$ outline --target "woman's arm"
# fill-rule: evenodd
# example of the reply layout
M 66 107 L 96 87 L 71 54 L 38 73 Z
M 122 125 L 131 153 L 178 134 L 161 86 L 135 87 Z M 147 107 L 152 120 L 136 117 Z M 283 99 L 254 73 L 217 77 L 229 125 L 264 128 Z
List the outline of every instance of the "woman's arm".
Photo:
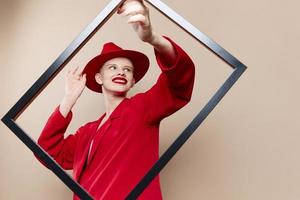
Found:
M 72 114 L 71 110 L 74 105 L 85 87 L 86 75 L 82 75 L 77 68 L 68 70 L 65 79 L 65 94 L 59 106 L 55 110 L 49 118 L 47 122 L 38 139 L 38 144 L 52 157 L 65 169 L 72 169 L 73 165 L 74 154 L 77 143 L 77 139 L 80 128 L 74 135 L 70 135 L 64 139 L 65 132 L 72 118 Z
M 175 51 L 171 43 L 166 39 L 160 35 L 156 34 L 153 30 L 152 26 L 151 25 L 149 11 L 148 6 L 147 8 L 142 0 L 128 0 L 123 3 L 123 5 L 119 8 L 118 13 L 124 16 L 128 17 L 128 23 L 131 24 L 140 39 L 145 42 L 148 43 L 154 47 L 159 53 L 168 58 L 168 60 L 174 61 L 176 57 Z
M 192 94 L 195 73 L 194 64 L 190 58 L 185 52 L 185 51 L 169 38 L 155 34 L 151 25 L 149 14 L 149 9 L 144 4 L 142 0 L 128 0 L 119 8 L 118 13 L 127 17 L 128 17 L 128 23 L 132 24 L 133 28 L 141 40 L 148 43 L 154 47 L 157 62 L 162 72 L 156 83 L 151 89 L 144 93 L 136 95 L 132 100 L 135 102 L 136 108 L 140 110 L 141 113 L 144 113 L 146 123 L 151 124 L 155 124 L 159 123 L 161 119 L 175 112 L 189 102 Z
M 65 139 L 65 133 L 70 122 L 72 118 L 72 112 L 69 112 L 67 116 L 65 117 L 61 114 L 59 110 L 59 105 L 51 115 L 48 119 L 37 141 L 40 146 L 55 160 L 59 163 L 62 168 L 67 169 L 72 169 L 73 165 L 75 150 L 77 145 L 78 139 L 83 127 L 77 130 L 75 134 L 68 135 Z M 38 159 L 45 165 L 39 158 Z
M 191 99 L 195 76 L 195 67 L 193 62 L 183 49 L 170 39 L 165 37 L 172 45 L 175 50 L 176 57 L 174 61 L 170 64 L 169 60 L 162 54 L 159 51 L 155 50 L 155 54 L 158 66 L 159 66 L 162 72 L 154 86 L 144 93 L 139 94 L 132 98 L 132 99 L 136 101 L 137 105 L 136 107 L 139 108 L 144 115 L 145 123 L 149 124 L 156 125 L 164 118 L 170 115 L 178 110 L 188 103 Z

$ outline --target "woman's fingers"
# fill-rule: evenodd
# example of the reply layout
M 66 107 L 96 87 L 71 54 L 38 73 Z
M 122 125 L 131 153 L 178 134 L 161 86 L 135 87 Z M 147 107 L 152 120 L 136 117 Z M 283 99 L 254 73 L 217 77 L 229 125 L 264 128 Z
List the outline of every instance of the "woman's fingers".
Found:
M 74 75 L 78 76 L 82 76 L 82 70 L 79 69 L 79 67 L 77 67 Z
M 79 66 L 75 67 L 72 71 L 72 74 L 76 74 L 77 70 L 78 70 Z
M 132 4 L 129 6 L 125 6 L 123 12 L 120 14 L 123 16 L 129 16 L 137 14 L 143 14 L 144 12 L 144 8 L 139 4 Z
M 83 74 L 81 77 L 81 81 L 85 82 L 84 83 L 85 85 L 86 81 L 86 74 Z
M 134 1 L 125 1 L 125 3 L 120 7 L 119 8 L 117 13 L 122 15 L 123 16 L 129 16 L 137 14 L 145 14 L 145 11 L 147 11 L 147 7 L 141 2 L 143 1 L 132 0 Z
M 130 23 L 140 23 L 142 25 L 147 25 L 149 24 L 147 19 L 144 15 L 140 14 L 135 14 L 137 15 L 134 15 L 130 17 L 129 18 L 127 22 Z
M 139 4 L 143 6 L 144 8 L 144 4 L 142 0 L 127 0 L 123 2 L 119 7 L 117 11 L 118 14 L 122 14 L 128 6 L 128 4 Z
M 68 71 L 66 75 L 68 79 L 72 79 L 79 80 L 82 78 L 82 71 L 78 69 L 80 68 L 78 66 L 74 68 L 70 68 Z

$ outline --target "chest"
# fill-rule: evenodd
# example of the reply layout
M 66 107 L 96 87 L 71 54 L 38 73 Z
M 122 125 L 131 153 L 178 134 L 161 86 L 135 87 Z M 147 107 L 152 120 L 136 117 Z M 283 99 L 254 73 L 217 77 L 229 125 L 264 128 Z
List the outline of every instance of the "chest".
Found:
M 93 124 L 93 127 L 86 129 L 79 140 L 77 147 L 76 157 L 80 160 L 80 159 L 90 157 L 93 153 L 97 152 L 103 154 L 108 151 L 112 148 L 127 140 L 127 138 L 135 138 L 135 136 L 143 132 L 145 127 L 141 121 L 141 119 L 137 114 L 131 113 L 126 112 L 118 117 L 109 118 L 100 122 Z

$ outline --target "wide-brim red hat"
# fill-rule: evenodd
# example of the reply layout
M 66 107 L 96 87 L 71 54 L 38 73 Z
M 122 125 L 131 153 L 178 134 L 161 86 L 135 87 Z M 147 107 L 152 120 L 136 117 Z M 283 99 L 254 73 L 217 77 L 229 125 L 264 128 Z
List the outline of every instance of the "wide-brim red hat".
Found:
M 115 44 L 111 42 L 110 42 L 103 45 L 103 48 L 100 54 L 89 61 L 85 67 L 82 73 L 87 75 L 86 76 L 87 80 L 86 82 L 86 86 L 93 91 L 101 93 L 102 89 L 101 85 L 96 82 L 95 78 L 95 74 L 98 73 L 101 68 L 105 62 L 111 59 L 119 57 L 124 57 L 130 59 L 130 60 L 133 64 L 134 68 L 134 75 L 133 75 L 136 83 L 145 75 L 149 67 L 149 61 L 148 57 L 144 54 L 140 52 L 132 50 L 127 50 L 123 49 Z

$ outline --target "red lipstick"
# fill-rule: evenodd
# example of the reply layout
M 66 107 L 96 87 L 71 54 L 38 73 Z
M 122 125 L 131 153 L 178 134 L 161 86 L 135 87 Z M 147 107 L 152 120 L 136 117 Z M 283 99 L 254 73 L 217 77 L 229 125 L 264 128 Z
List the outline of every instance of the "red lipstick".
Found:
M 127 80 L 125 78 L 121 77 L 116 77 L 111 80 L 115 83 L 122 84 L 126 84 L 127 82 Z

